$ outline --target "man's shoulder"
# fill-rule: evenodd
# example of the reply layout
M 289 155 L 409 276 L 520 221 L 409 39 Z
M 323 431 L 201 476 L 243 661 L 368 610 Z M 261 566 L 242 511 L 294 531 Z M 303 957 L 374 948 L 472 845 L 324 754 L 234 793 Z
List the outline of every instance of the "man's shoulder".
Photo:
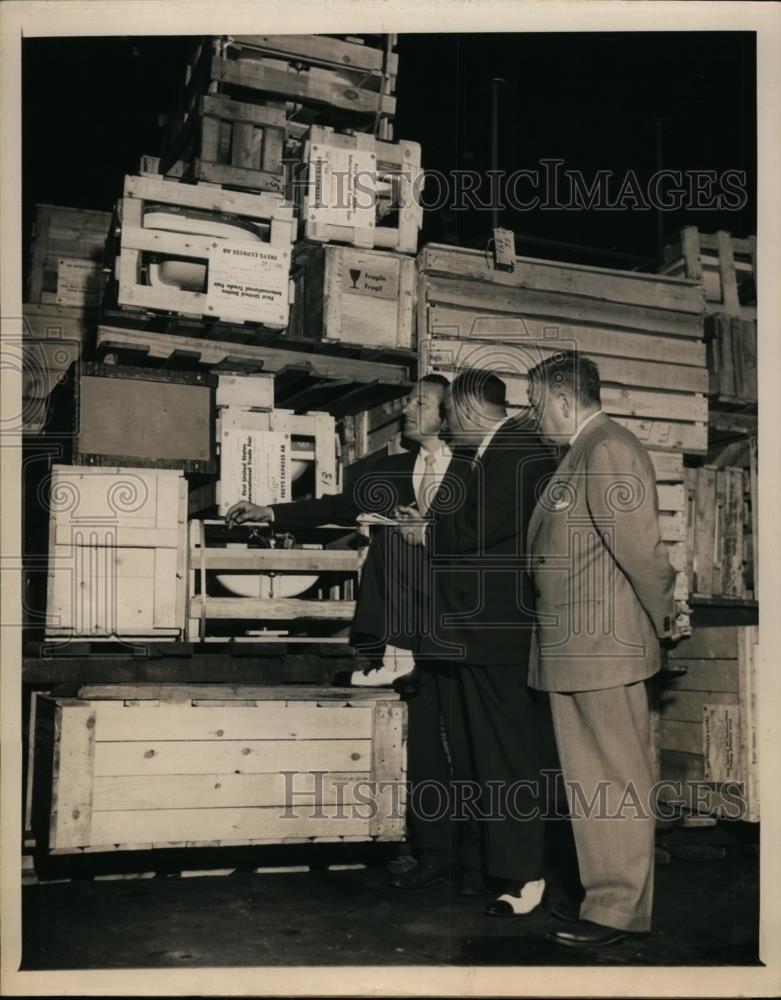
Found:
M 590 462 L 604 460 L 605 456 L 628 458 L 643 461 L 649 461 L 646 448 L 634 433 L 609 417 L 605 417 L 589 436 L 584 449 L 584 457 Z

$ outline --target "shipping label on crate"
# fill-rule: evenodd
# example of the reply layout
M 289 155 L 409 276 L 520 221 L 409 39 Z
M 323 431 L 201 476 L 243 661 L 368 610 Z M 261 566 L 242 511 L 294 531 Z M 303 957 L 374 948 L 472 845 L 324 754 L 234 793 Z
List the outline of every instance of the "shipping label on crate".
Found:
M 376 215 L 377 194 L 376 155 L 368 150 L 343 149 L 321 144 L 313 144 L 311 148 L 308 179 L 309 187 L 308 222 L 316 224 L 327 224 L 352 227 L 358 229 L 374 228 Z
M 740 707 L 735 705 L 705 704 L 703 708 L 703 738 L 704 776 L 705 780 L 724 782 L 742 780 L 742 773 L 740 757 Z
M 97 305 L 99 300 L 101 269 L 94 261 L 81 258 L 60 257 L 58 261 L 57 272 L 57 286 L 56 303 L 62 305 L 72 305 L 76 306 L 91 305 Z
M 225 319 L 251 320 L 272 325 L 286 325 L 288 319 L 290 251 L 258 243 L 246 243 L 220 240 L 210 249 L 206 312 Z
M 220 462 L 219 503 L 220 513 L 224 514 L 233 503 L 244 500 L 261 505 L 291 501 L 291 435 L 281 432 L 227 429 L 221 435 Z
M 369 255 L 345 251 L 342 260 L 342 291 L 347 294 L 356 294 L 391 300 L 397 300 L 399 296 L 399 261 L 392 258 L 385 260 L 379 255 Z

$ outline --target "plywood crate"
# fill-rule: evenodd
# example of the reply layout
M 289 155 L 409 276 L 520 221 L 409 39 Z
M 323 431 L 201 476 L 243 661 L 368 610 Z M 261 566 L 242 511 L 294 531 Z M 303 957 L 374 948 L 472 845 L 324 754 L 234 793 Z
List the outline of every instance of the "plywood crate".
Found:
M 701 282 L 704 290 L 706 311 L 710 313 L 723 313 L 748 319 L 756 319 L 757 242 L 755 236 L 742 239 L 736 238 L 726 231 L 709 234 L 699 232 L 696 226 L 684 227 L 664 249 L 664 262 L 661 273 L 688 278 Z
M 752 476 L 751 469 L 703 467 L 686 469 L 688 574 L 692 593 L 703 597 L 718 596 L 748 599 L 756 598 L 754 561 L 758 558 L 758 529 L 756 476 Z
M 76 386 L 75 436 L 72 455 L 73 465 L 141 467 L 179 469 L 189 473 L 211 474 L 218 471 L 214 435 L 216 377 L 209 374 L 106 364 L 86 363 L 81 366 Z
M 184 477 L 180 471 L 143 468 L 100 468 L 54 465 L 51 473 L 46 637 L 51 638 L 87 638 L 92 641 L 125 638 L 178 639 L 184 631 L 187 494 Z
M 648 448 L 703 455 L 707 450 L 707 403 L 708 379 L 703 338 L 703 300 L 701 287 L 692 281 L 519 257 L 512 272 L 496 270 L 491 257 L 478 251 L 432 244 L 418 254 L 417 326 L 421 373 L 437 371 L 449 376 L 466 367 L 488 368 L 508 383 L 508 398 L 514 408 L 527 405 L 528 369 L 559 350 L 576 349 L 597 363 L 601 374 L 603 410 L 636 434 Z
M 26 298 L 27 302 L 80 307 L 97 305 L 102 285 L 102 269 L 104 249 L 111 222 L 111 212 L 40 204 L 36 205 L 30 249 L 30 264 Z
M 358 37 L 344 39 L 323 35 L 255 35 L 208 38 L 197 43 L 188 70 L 184 101 L 187 108 L 199 94 L 216 93 L 255 103 L 278 103 L 289 117 L 310 123 L 314 122 L 374 131 L 384 138 L 390 138 L 396 106 L 394 93 L 399 58 L 393 51 L 396 40 L 394 35 L 384 35 L 379 44 L 370 44 Z
M 284 192 L 284 163 L 286 132 L 286 118 L 283 110 L 234 100 L 218 95 L 205 95 L 198 98 L 195 105 L 182 120 L 175 124 L 166 142 L 157 172 L 167 175 L 172 172 L 190 179 L 218 184 L 222 186 L 252 191 L 267 191 L 279 193 Z
M 228 191 L 208 184 L 192 184 L 148 176 L 127 176 L 117 211 L 120 233 L 113 265 L 113 280 L 104 298 L 107 309 L 114 305 L 141 310 L 163 311 L 224 321 L 255 323 L 273 329 L 283 329 L 288 323 L 290 284 L 289 277 L 294 229 L 292 209 L 279 194 Z M 166 268 L 173 266 L 179 274 L 186 263 L 191 266 L 186 278 L 168 280 Z
M 294 255 L 295 294 L 288 334 L 293 338 L 323 342 L 339 342 L 371 347 L 414 349 L 414 301 L 416 282 L 415 263 L 410 257 L 386 251 L 372 251 L 332 245 L 304 244 L 298 246 Z
M 230 846 L 265 843 L 402 840 L 404 835 L 404 785 L 406 769 L 406 708 L 394 692 L 285 687 L 211 685 L 183 687 L 151 685 L 111 685 L 82 688 L 76 700 L 39 695 L 36 732 L 33 817 L 36 839 L 53 854 L 193 846 Z
M 662 781 L 671 782 L 714 782 L 713 808 L 728 807 L 735 819 L 735 794 L 726 785 L 742 782 L 746 812 L 742 818 L 755 822 L 759 819 L 757 691 L 757 656 L 758 630 L 756 626 L 744 627 L 726 626 L 695 629 L 691 637 L 680 642 L 668 655 L 669 670 L 662 673 L 665 684 L 661 697 L 659 736 Z M 665 798 L 676 798 L 680 789 L 669 788 L 664 790 Z
M 422 218 L 422 206 L 418 200 L 421 183 L 420 144 L 411 141 L 383 142 L 363 133 L 342 134 L 329 127 L 312 126 L 303 141 L 300 161 L 292 167 L 291 196 L 298 208 L 304 238 L 316 242 L 339 242 L 369 249 L 387 249 L 405 253 L 416 253 Z M 394 225 L 384 224 L 391 218 Z
M 725 404 L 729 405 L 756 406 L 758 397 L 757 392 L 757 320 L 719 314 L 708 316 L 706 324 L 706 341 L 710 379 L 711 405 Z

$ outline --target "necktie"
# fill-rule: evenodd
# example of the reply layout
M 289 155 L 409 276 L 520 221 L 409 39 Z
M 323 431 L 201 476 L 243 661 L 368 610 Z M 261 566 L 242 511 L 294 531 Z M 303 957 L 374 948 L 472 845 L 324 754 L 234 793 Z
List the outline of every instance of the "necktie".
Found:
M 424 459 L 424 467 L 418 491 L 417 502 L 418 509 L 421 514 L 426 514 L 436 491 L 436 485 L 435 466 L 436 456 L 430 452 L 426 452 Z

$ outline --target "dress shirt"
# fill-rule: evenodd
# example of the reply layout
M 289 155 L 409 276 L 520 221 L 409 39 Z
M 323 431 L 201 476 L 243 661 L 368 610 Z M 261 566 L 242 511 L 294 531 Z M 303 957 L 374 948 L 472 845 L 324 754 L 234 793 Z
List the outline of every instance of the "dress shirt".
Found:
M 443 441 L 438 449 L 428 452 L 421 445 L 413 469 L 412 477 L 414 493 L 419 510 L 420 508 L 420 495 L 427 463 L 426 462 L 427 455 L 433 456 L 433 464 L 430 472 L 426 479 L 426 491 L 429 501 L 424 505 L 428 508 L 439 487 L 451 461 L 452 453 L 450 447 Z
M 476 452 L 476 459 L 480 459 L 491 442 L 495 434 L 503 424 L 512 419 L 513 419 L 512 415 L 507 415 L 502 418 L 491 428 L 489 430 L 482 440 Z

